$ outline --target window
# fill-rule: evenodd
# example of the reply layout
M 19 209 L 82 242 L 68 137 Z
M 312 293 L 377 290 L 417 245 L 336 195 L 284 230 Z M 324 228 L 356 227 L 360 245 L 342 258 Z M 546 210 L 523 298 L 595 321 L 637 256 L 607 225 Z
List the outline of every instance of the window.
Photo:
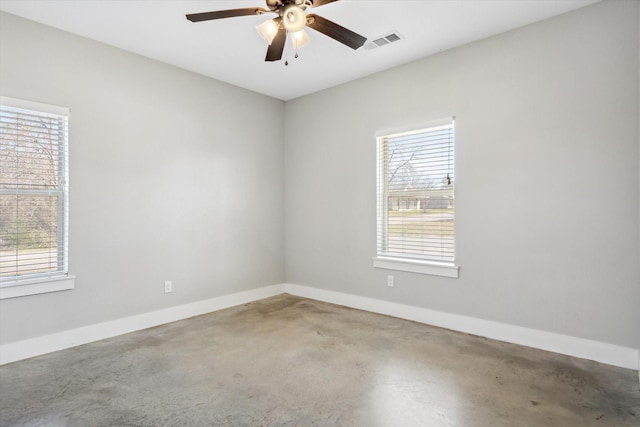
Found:
M 454 131 L 453 118 L 430 124 L 427 128 L 399 133 L 379 135 L 377 141 L 377 255 L 374 259 L 374 267 L 402 270 L 453 277 L 458 277 L 458 269 L 455 265 L 455 214 Z
M 73 288 L 73 282 L 68 273 L 68 109 L 4 97 L 0 97 L 0 298 L 6 298 Z

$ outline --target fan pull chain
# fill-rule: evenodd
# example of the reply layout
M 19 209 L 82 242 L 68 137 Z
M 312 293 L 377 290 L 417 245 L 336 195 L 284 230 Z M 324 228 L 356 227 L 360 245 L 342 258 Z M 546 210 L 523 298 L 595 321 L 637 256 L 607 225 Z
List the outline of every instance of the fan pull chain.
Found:
M 289 52 L 285 53 L 285 61 L 284 65 L 287 66 L 289 65 L 288 57 L 288 53 Z M 299 58 L 299 54 L 297 49 L 294 49 L 294 59 L 298 59 Z M 295 48 L 295 44 L 293 47 Z
M 286 58 L 285 61 L 285 66 L 288 66 L 289 65 L 288 58 Z M 295 56 L 294 57 L 295 59 L 299 58 L 299 56 L 297 52 L 295 52 Z

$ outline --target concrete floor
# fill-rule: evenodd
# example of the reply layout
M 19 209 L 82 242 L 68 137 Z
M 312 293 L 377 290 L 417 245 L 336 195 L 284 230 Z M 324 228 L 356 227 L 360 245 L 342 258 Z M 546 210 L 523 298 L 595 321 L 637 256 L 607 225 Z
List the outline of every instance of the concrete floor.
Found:
M 282 294 L 265 300 L 19 362 L 0 367 L 0 425 L 41 426 L 367 426 L 640 426 L 640 395 L 637 372 L 523 347 L 489 340 L 406 321 Z

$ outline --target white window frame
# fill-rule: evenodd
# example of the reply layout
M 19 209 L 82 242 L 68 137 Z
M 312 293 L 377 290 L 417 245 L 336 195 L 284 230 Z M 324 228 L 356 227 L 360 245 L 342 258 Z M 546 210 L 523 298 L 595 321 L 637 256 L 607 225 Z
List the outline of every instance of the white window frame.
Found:
M 68 208 L 69 186 L 68 180 L 69 176 L 68 163 L 68 127 L 64 133 L 63 147 L 60 151 L 63 166 L 61 172 L 62 184 L 58 190 L 51 190 L 64 199 L 58 214 L 58 239 L 61 252 L 58 271 L 45 273 L 26 274 L 22 276 L 11 276 L 0 281 L 0 300 L 5 299 L 72 289 L 75 287 L 75 277 L 68 272 Z M 0 105 L 16 109 L 25 110 L 38 113 L 51 114 L 68 118 L 71 114 L 68 108 L 8 97 L 0 95 Z M 19 190 L 0 190 L 4 194 L 19 194 Z M 27 194 L 36 194 L 32 192 Z
M 390 254 L 385 252 L 388 224 L 388 196 L 387 181 L 388 166 L 383 149 L 383 140 L 397 136 L 407 134 L 427 132 L 431 129 L 447 125 L 454 125 L 454 117 L 443 119 L 426 123 L 421 126 L 410 129 L 404 129 L 388 131 L 383 131 L 376 133 L 377 170 L 376 174 L 377 182 L 377 210 L 376 255 L 373 259 L 373 267 L 378 268 L 455 278 L 459 278 L 459 267 L 455 262 L 455 258 L 451 261 L 444 261 L 423 259 L 406 254 Z M 422 192 L 417 190 L 416 195 Z M 453 145 L 455 146 L 455 139 Z

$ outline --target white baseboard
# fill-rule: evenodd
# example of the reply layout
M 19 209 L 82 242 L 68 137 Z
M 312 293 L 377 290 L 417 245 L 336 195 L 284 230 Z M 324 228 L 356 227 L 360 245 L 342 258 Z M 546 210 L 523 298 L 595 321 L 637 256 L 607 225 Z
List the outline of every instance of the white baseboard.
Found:
M 133 316 L 74 329 L 17 342 L 0 345 L 0 365 L 9 363 L 76 346 L 176 321 L 222 309 L 247 303 L 284 293 L 284 285 L 279 284 L 246 291 L 155 311 Z
M 120 335 L 259 300 L 284 293 L 405 319 L 493 339 L 586 359 L 630 369 L 639 369 L 640 361 L 640 352 L 636 349 L 553 333 L 412 306 L 332 291 L 292 284 L 278 284 L 142 314 L 12 343 L 0 345 L 0 365 Z
M 506 342 L 517 344 L 612 365 L 630 369 L 639 370 L 640 356 L 638 349 L 631 348 L 554 333 L 511 325 L 454 314 L 436 311 L 423 308 L 310 287 L 292 284 L 284 284 L 285 290 L 289 294 L 400 318 Z

